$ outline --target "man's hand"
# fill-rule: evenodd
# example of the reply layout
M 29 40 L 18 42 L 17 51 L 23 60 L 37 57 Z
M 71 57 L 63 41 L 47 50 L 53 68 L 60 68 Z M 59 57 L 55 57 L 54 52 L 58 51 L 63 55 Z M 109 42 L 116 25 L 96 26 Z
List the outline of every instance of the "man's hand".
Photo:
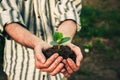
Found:
M 76 64 L 71 58 L 65 59 L 62 61 L 65 65 L 65 70 L 61 72 L 63 73 L 65 77 L 69 77 L 73 72 L 78 71 L 79 67 L 80 67 L 80 63 L 83 58 L 81 51 L 79 47 L 71 43 L 66 44 L 73 50 L 76 56 Z
M 47 49 L 49 47 L 51 47 L 46 43 L 44 42 L 41 44 L 42 43 L 38 44 L 37 45 L 34 49 L 35 53 L 35 64 L 37 68 L 44 72 L 48 72 L 51 76 L 52 74 L 52 76 L 57 74 L 63 69 L 64 65 L 65 64 L 61 63 L 63 59 L 63 58 L 56 53 L 46 60 L 45 56 L 43 55 L 42 50 Z

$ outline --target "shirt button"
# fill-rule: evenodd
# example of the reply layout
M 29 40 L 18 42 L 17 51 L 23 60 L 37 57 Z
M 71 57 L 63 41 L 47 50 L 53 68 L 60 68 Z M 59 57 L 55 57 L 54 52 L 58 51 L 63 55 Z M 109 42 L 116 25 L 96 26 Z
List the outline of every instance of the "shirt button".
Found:
M 37 17 L 40 18 L 40 16 Z

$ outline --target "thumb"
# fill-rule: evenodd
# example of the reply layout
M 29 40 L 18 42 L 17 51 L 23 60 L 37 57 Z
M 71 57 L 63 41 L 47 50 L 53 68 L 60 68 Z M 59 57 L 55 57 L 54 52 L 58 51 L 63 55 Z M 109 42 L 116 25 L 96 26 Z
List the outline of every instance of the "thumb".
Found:
M 40 63 L 45 63 L 46 59 L 44 55 L 45 54 L 43 54 L 41 49 L 36 47 L 34 50 L 35 51 L 35 55 L 38 61 L 42 62 Z
M 72 49 L 70 50 L 73 50 L 76 56 L 76 64 L 79 68 L 80 64 L 81 60 L 82 62 L 83 56 L 81 50 L 79 47 L 73 44 L 69 44 L 68 46 Z

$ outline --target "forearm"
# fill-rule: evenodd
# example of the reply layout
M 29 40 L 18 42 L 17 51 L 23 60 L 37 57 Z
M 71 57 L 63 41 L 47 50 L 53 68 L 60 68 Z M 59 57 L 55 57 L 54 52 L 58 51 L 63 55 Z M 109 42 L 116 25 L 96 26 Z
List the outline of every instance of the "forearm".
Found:
M 36 47 L 34 46 L 37 45 L 38 42 L 42 42 L 43 41 L 31 33 L 26 29 L 24 28 L 20 25 L 16 23 L 12 23 L 7 25 L 6 24 L 5 30 L 11 38 L 12 38 L 17 42 L 23 45 L 28 47 L 32 48 Z
M 62 23 L 61 24 L 58 29 L 59 32 L 62 32 L 64 37 L 71 37 L 71 41 L 72 40 L 76 32 L 76 26 L 77 26 L 75 22 L 71 20 L 67 20 Z

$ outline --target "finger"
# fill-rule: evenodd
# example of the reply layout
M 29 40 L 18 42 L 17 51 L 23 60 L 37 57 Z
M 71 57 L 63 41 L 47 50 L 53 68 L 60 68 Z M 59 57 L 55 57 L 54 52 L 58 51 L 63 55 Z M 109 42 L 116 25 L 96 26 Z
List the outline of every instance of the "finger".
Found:
M 79 47 L 78 47 L 74 45 L 70 46 L 70 47 L 74 52 L 76 56 L 76 63 L 79 68 L 80 66 L 80 62 L 81 62 L 83 58 L 82 53 Z
M 66 60 L 65 58 L 62 62 L 63 62 L 68 73 L 71 74 L 73 73 L 73 71 Z
M 61 73 L 64 73 L 66 70 L 64 67 L 61 71 Z
M 62 73 L 66 78 L 69 78 L 70 76 L 70 74 L 66 71 Z
M 54 63 L 54 61 L 58 56 L 58 54 L 53 54 L 45 63 L 41 63 L 39 59 L 37 59 L 36 55 L 35 58 L 35 64 L 38 69 L 48 68 L 51 64 L 53 61 Z
M 79 68 L 70 57 L 69 59 L 68 57 L 67 61 L 69 65 L 73 71 L 77 71 Z
M 40 63 L 45 63 L 46 59 L 44 55 L 41 50 L 41 49 L 36 48 L 35 51 L 35 55 L 38 61 L 42 62 Z
M 40 69 L 43 64 L 39 61 L 37 59 L 35 55 L 35 67 L 39 69 Z
M 77 56 L 76 59 L 76 64 L 79 68 L 80 66 L 80 62 L 82 61 L 83 57 L 82 53 L 81 52 L 80 48 L 78 48 L 74 50 L 77 55 L 75 56 Z
M 62 63 L 60 63 L 53 72 L 52 72 L 49 74 L 53 76 L 59 73 L 61 71 L 64 66 L 64 64 Z
M 54 54 L 49 58 L 47 60 L 44 65 L 45 68 L 47 68 L 56 60 L 59 55 L 60 54 L 56 53 Z
M 63 59 L 60 55 L 48 68 L 42 69 L 42 71 L 50 73 L 51 72 L 55 70 L 55 69 Z

